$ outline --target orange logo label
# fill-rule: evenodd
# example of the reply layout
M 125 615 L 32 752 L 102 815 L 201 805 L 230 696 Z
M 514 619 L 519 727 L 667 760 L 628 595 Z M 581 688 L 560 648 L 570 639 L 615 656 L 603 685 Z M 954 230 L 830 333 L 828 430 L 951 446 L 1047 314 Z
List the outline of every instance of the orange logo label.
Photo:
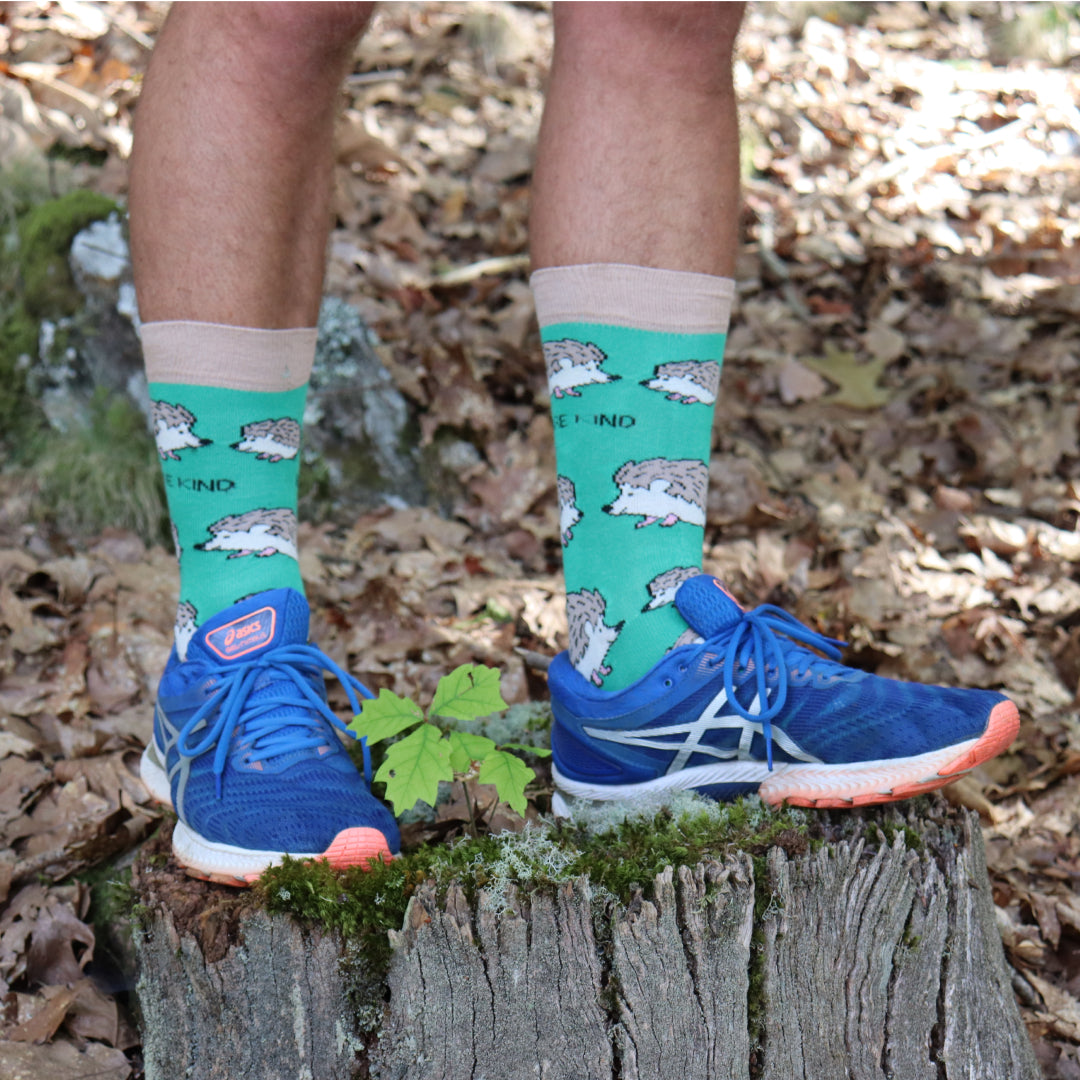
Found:
M 718 589 L 738 606 L 741 610 L 745 610 L 739 602 L 723 584 L 719 580 L 714 577 L 712 581 L 714 585 Z
M 272 607 L 266 607 L 218 628 L 207 635 L 206 642 L 212 651 L 224 659 L 229 660 L 251 653 L 265 646 L 273 639 L 276 622 L 276 613 Z

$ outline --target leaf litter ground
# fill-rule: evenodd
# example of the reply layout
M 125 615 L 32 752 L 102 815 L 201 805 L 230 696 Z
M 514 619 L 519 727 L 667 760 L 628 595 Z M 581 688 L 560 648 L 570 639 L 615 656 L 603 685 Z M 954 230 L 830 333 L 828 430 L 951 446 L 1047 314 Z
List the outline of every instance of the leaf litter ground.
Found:
M 1075 706 L 1080 675 L 1080 331 L 1079 30 L 1069 5 L 752 4 L 739 48 L 745 202 L 738 291 L 714 442 L 705 562 L 747 603 L 776 602 L 824 632 L 852 642 L 851 663 L 897 678 L 1009 689 L 1023 710 L 1017 744 L 945 794 L 982 814 L 997 911 L 1017 994 L 1047 1077 L 1080 1078 L 1080 733 Z M 565 643 L 550 419 L 525 273 L 531 153 L 550 56 L 550 13 L 544 4 L 388 4 L 358 54 L 341 119 L 327 290 L 355 305 L 379 336 L 381 359 L 416 411 L 423 443 L 453 463 L 459 482 L 441 509 L 391 508 L 304 527 L 302 563 L 320 645 L 372 686 L 428 702 L 441 675 L 464 662 L 500 666 L 508 702 L 544 701 L 543 662 Z M 36 1068 L 42 1075 L 123 1077 L 139 1072 L 137 1038 L 115 993 L 125 987 L 92 918 L 90 877 L 126 860 L 161 820 L 136 775 L 155 685 L 169 648 L 177 576 L 171 554 L 118 530 L 89 540 L 64 534 L 36 513 L 31 478 L 4 473 L 0 542 L 0 979 L 5 990 L 0 1071 Z M 0 18 L 3 145 L 89 147 L 96 162 L 70 165 L 72 182 L 122 197 L 139 79 L 164 12 L 163 5 L 9 3 Z M 522 819 L 477 788 L 458 791 L 406 831 L 411 844 L 460 837 L 472 805 L 481 807 L 491 828 L 521 828 Z M 528 819 L 549 808 L 546 767 L 539 760 Z

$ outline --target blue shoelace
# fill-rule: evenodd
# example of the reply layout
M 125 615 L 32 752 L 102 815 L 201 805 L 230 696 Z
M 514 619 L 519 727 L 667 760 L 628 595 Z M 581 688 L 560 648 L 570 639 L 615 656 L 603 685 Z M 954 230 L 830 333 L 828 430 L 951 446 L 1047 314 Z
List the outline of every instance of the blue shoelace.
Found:
M 812 631 L 787 612 L 773 605 L 764 604 L 744 613 L 740 619 L 706 642 L 724 650 L 714 665 L 723 664 L 725 692 L 729 703 L 740 716 L 752 722 L 760 722 L 766 745 L 768 769 L 773 770 L 773 743 L 771 722 L 783 709 L 787 699 L 788 681 L 787 649 L 795 642 L 817 649 L 833 660 L 839 660 L 846 643 Z M 747 669 L 752 661 L 756 678 L 757 704 L 769 701 L 767 679 L 770 664 L 777 672 L 777 689 L 768 707 L 756 713 L 743 706 L 736 697 L 734 677 L 737 666 Z
M 324 721 L 351 737 L 355 737 L 311 685 L 313 680 L 321 679 L 323 670 L 330 671 L 344 686 L 354 715 L 361 710 L 359 697 L 370 699 L 375 696 L 357 679 L 345 671 L 315 645 L 284 645 L 261 657 L 245 663 L 213 666 L 206 672 L 216 680 L 216 691 L 199 707 L 178 734 L 177 749 L 182 757 L 195 758 L 213 749 L 217 798 L 222 795 L 222 778 L 231 745 L 231 734 L 242 720 L 244 740 L 250 740 L 249 761 L 257 761 L 325 745 L 328 737 Z M 248 698 L 260 681 L 263 687 L 283 685 L 283 693 L 269 695 L 250 705 Z M 361 737 L 365 781 L 370 788 L 372 776 L 370 753 L 366 740 Z M 283 707 L 290 708 L 289 716 L 272 715 Z M 197 733 L 203 737 L 196 744 L 188 745 Z M 205 723 L 205 731 L 197 730 Z

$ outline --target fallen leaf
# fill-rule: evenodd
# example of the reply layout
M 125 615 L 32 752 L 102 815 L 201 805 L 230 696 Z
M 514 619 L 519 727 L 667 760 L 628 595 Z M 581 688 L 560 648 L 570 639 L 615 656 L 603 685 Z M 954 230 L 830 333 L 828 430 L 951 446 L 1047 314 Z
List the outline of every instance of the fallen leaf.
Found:
M 1030 971 L 1025 971 L 1025 977 L 1041 996 L 1047 1008 L 1051 1025 L 1056 1032 L 1066 1038 L 1080 1042 L 1080 1004 L 1074 996 L 1058 988 L 1054 984 Z
M 47 987 L 37 998 L 36 1007 L 29 1018 L 3 1032 L 4 1037 L 16 1042 L 44 1043 L 50 1040 L 62 1024 L 76 996 L 75 991 L 64 987 Z
M 132 1074 L 132 1068 L 121 1050 L 90 1042 L 80 1051 L 71 1042 L 58 1040 L 42 1045 L 0 1041 L 0 1074 L 10 1080 L 72 1080 L 127 1080 Z
M 893 395 L 892 391 L 879 386 L 879 380 L 890 362 L 883 359 L 860 361 L 855 353 L 839 349 L 826 342 L 826 356 L 822 358 L 805 358 L 803 363 L 836 385 L 837 390 L 824 399 L 829 402 L 863 410 L 878 409 L 890 401 Z
M 813 401 L 823 396 L 828 388 L 828 384 L 819 374 L 793 359 L 789 358 L 782 363 L 777 376 L 780 397 L 784 404 L 791 405 L 801 401 Z
M 38 984 L 73 985 L 81 978 L 86 964 L 92 959 L 95 942 L 93 930 L 79 919 L 71 905 L 54 891 L 49 896 L 36 915 L 27 961 L 27 975 L 31 982 Z
M 903 355 L 907 347 L 906 339 L 903 334 L 891 327 L 880 323 L 874 323 L 862 337 L 864 347 L 876 361 L 886 364 L 890 363 Z

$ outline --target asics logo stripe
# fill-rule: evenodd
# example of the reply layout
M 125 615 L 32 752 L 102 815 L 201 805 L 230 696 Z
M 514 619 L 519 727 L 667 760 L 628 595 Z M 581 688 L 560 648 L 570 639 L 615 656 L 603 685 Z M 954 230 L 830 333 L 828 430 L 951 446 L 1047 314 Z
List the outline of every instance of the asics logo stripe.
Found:
M 763 725 L 747 719 L 728 709 L 728 698 L 725 690 L 721 688 L 695 720 L 685 723 L 645 728 L 636 731 L 603 729 L 585 726 L 584 732 L 592 738 L 628 746 L 675 751 L 672 761 L 667 770 L 668 775 L 682 770 L 693 754 L 702 754 L 722 760 L 755 760 L 750 754 L 754 734 L 765 736 Z M 774 726 L 771 731 L 773 742 L 794 758 L 807 763 L 821 763 L 821 759 L 805 751 L 785 732 Z M 738 747 L 719 748 L 703 744 L 702 739 L 710 732 L 720 730 L 739 731 Z M 761 712 L 760 697 L 756 696 L 748 711 L 755 715 Z M 686 736 L 681 745 L 663 738 L 678 735 Z

